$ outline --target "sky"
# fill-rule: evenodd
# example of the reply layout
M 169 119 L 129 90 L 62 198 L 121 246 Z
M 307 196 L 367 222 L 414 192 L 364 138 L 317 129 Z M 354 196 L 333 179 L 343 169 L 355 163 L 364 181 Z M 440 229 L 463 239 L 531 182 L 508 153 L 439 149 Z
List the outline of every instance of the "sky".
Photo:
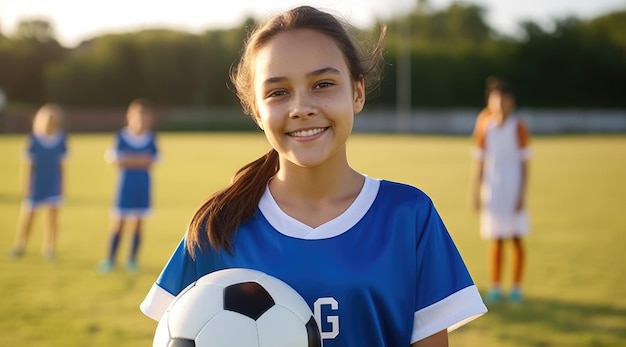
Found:
M 106 33 L 130 32 L 150 28 L 169 28 L 196 33 L 209 29 L 234 27 L 240 25 L 245 18 L 252 16 L 260 19 L 272 14 L 298 5 L 307 4 L 329 11 L 359 26 L 364 26 L 372 23 L 412 9 L 418 0 L 274 0 L 270 1 L 248 0 L 230 0 L 219 2 L 208 0 L 118 0 L 96 1 L 72 0 L 0 0 L 0 32 L 11 36 L 20 20 L 31 19 L 45 19 L 52 23 L 58 40 L 65 46 L 70 47 L 77 45 L 83 40 Z M 467 2 L 483 6 L 487 9 L 486 19 L 489 25 L 502 33 L 514 35 L 519 28 L 517 24 L 522 20 L 532 20 L 548 28 L 554 19 L 575 16 L 583 19 L 590 18 L 612 11 L 626 9 L 626 0 L 465 0 Z M 432 8 L 439 9 L 447 7 L 453 0 L 428 0 Z

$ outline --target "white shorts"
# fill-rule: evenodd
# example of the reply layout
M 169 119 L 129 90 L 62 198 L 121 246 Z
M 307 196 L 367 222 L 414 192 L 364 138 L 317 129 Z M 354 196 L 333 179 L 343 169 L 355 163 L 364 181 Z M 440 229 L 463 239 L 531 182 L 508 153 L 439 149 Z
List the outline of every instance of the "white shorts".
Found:
M 516 213 L 504 214 L 496 214 L 486 209 L 481 212 L 480 221 L 480 232 L 483 239 L 505 239 L 525 236 L 530 232 L 528 213 L 524 210 Z

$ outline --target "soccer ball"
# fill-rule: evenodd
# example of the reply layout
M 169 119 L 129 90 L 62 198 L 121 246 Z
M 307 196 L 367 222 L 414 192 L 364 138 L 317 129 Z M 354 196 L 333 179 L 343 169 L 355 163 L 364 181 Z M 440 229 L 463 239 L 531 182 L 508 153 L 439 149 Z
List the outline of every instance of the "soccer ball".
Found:
M 291 287 L 279 279 L 256 270 L 240 268 L 234 268 L 214 272 L 202 277 L 182 291 L 168 307 L 157 325 L 152 347 L 315 347 L 321 347 L 320 331 L 311 310 L 303 298 Z

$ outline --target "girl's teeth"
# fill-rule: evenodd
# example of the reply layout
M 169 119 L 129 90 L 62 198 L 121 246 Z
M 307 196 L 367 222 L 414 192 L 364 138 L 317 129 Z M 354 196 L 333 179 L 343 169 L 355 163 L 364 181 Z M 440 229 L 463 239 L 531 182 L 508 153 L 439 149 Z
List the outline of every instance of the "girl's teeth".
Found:
M 291 133 L 292 136 L 297 137 L 303 137 L 312 136 L 322 132 L 325 129 L 321 128 L 316 128 L 318 129 L 311 129 L 300 131 L 298 131 Z

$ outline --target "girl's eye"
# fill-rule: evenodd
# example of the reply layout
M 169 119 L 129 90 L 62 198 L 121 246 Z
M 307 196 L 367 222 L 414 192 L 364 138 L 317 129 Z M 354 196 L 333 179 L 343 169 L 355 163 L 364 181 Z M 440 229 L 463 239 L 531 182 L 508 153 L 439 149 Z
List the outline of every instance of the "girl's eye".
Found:
M 316 84 L 315 87 L 316 89 L 325 88 L 329 87 L 333 85 L 333 83 L 326 81 Z
M 268 98 L 281 96 L 286 95 L 286 91 L 284 90 L 274 90 L 270 92 L 267 95 Z

